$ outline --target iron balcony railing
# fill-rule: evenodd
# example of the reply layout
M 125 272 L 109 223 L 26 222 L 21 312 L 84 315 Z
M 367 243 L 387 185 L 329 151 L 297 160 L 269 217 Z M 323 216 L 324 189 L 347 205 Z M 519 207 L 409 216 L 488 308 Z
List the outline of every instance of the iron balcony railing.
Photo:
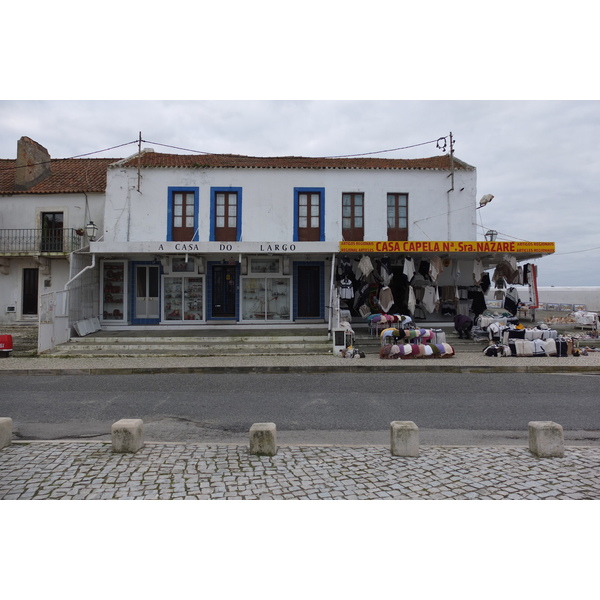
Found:
M 76 229 L 67 228 L 65 229 L 0 229 L 0 254 L 18 254 L 63 253 L 69 253 L 82 248 L 83 235 L 79 235 Z

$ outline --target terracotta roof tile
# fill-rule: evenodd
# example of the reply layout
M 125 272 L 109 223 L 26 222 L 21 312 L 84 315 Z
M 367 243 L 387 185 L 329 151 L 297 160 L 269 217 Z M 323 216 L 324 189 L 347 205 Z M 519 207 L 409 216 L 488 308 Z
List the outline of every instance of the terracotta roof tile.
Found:
M 220 168 L 306 169 L 404 169 L 427 170 L 450 170 L 450 157 L 446 155 L 416 159 L 352 158 L 270 157 L 256 157 L 226 154 L 186 155 L 167 154 L 143 151 L 140 163 L 143 168 L 188 168 L 195 169 Z M 104 192 L 106 188 L 107 168 L 111 166 L 135 168 L 138 166 L 138 155 L 123 159 L 112 158 L 72 159 L 52 159 L 50 165 L 51 175 L 27 190 L 14 190 L 14 181 L 16 160 L 12 159 L 0 159 L 0 195 L 75 193 L 88 192 Z M 471 170 L 475 168 L 454 157 L 454 167 L 459 170 Z
M 106 188 L 107 167 L 120 159 L 112 158 L 98 158 L 94 159 L 52 159 L 50 165 L 51 175 L 34 186 L 26 190 L 14 190 L 16 159 L 0 159 L 0 195 L 73 193 L 90 192 L 104 192 Z
M 144 151 L 139 162 L 142 168 L 193 168 L 197 169 L 214 168 L 260 168 L 271 169 L 276 168 L 299 169 L 417 169 L 450 170 L 450 158 L 447 154 L 428 158 L 413 159 L 357 158 L 318 158 L 289 156 L 285 157 L 256 157 L 226 154 L 184 155 L 158 153 Z M 138 167 L 138 154 L 117 163 L 113 166 L 134 168 Z M 455 168 L 462 170 L 471 170 L 475 168 L 454 157 Z

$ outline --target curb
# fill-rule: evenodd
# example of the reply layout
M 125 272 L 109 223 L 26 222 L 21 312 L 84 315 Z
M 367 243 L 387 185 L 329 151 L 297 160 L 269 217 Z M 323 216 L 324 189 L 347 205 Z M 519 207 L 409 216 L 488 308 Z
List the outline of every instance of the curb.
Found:
M 587 373 L 600 375 L 600 367 L 596 366 L 524 365 L 501 366 L 497 365 L 481 365 L 477 366 L 459 365 L 455 366 L 446 364 L 437 366 L 428 363 L 421 366 L 403 363 L 401 367 L 384 364 L 376 366 L 372 365 L 359 366 L 352 361 L 349 365 L 327 366 L 320 365 L 310 366 L 209 366 L 187 367 L 137 367 L 77 368 L 31 369 L 12 369 L 0 370 L 0 377 L 4 375 L 21 376 L 80 375 L 119 375 L 176 373 L 183 374 L 204 373 L 208 374 L 257 373 L 277 374 L 286 373 L 363 373 L 367 372 L 382 373 L 541 373 Z

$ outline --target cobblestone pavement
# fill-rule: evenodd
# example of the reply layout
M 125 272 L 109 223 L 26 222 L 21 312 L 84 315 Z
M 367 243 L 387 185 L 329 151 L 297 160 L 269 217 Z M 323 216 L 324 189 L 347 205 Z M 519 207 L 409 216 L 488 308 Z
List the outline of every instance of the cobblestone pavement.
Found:
M 110 444 L 98 442 L 88 443 L 41 442 L 37 443 L 14 443 L 0 451 L 0 500 L 45 499 L 322 499 L 373 500 L 396 499 L 600 499 L 600 448 L 582 447 L 567 447 L 563 458 L 541 459 L 531 454 L 527 447 L 421 447 L 420 457 L 411 458 L 393 457 L 387 447 L 280 446 L 275 457 L 250 456 L 247 445 L 211 445 L 147 444 L 136 454 L 114 454 Z

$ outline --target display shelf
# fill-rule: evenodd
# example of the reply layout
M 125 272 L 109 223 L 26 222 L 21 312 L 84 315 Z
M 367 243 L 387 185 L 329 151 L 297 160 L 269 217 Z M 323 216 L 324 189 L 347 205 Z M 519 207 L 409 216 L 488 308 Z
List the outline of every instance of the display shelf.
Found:
M 102 279 L 101 308 L 102 321 L 124 321 L 126 317 L 126 290 L 125 263 L 121 261 L 117 262 L 103 262 Z

